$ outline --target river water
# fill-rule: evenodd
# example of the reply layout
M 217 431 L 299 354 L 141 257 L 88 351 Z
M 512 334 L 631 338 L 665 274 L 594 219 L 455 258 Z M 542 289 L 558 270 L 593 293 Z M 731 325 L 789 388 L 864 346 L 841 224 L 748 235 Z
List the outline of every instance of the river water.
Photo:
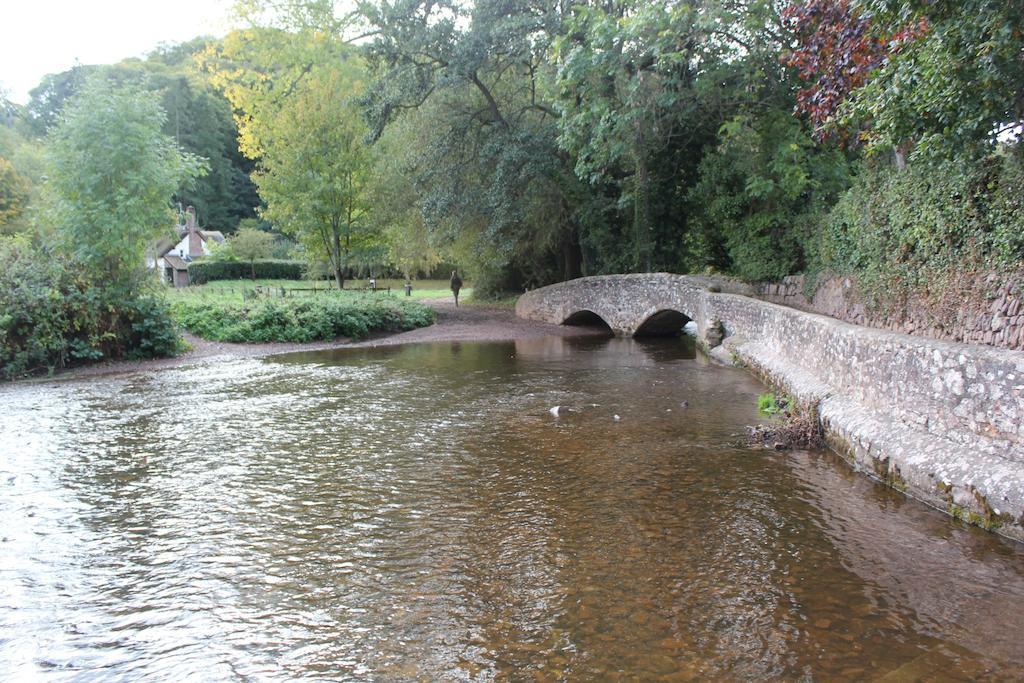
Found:
M 858 475 L 827 452 L 774 453 L 743 446 L 744 425 L 755 423 L 758 384 L 742 371 L 709 365 L 686 342 L 548 338 L 505 343 L 449 343 L 297 354 L 86 380 L 21 384 L 0 389 L 0 678 L 24 680 L 609 680 L 776 679 L 1001 680 L 1024 679 L 1024 553 L 1021 546 L 965 526 Z

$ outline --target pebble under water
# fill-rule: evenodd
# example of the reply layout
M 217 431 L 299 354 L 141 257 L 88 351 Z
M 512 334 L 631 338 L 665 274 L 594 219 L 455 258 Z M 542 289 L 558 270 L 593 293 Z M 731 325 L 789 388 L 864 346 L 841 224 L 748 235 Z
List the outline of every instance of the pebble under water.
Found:
M 757 422 L 758 383 L 741 370 L 708 365 L 687 341 L 547 338 L 503 343 L 447 343 L 303 353 L 97 378 L 0 386 L 0 678 L 24 680 L 610 680 L 774 679 L 801 680 L 1024 680 L 1024 547 L 960 523 L 861 476 L 831 453 L 759 451 L 743 445 L 744 426 Z

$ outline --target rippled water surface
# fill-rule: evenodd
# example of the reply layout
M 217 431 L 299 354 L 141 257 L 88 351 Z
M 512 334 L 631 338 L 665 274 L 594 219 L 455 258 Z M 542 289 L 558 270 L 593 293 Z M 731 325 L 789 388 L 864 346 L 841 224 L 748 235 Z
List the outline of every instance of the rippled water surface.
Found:
M 33 680 L 565 680 L 814 679 L 959 680 L 1024 678 L 1024 553 L 1021 546 L 969 528 L 856 475 L 825 453 L 778 454 L 742 448 L 737 437 L 754 420 L 759 385 L 741 371 L 709 366 L 682 342 L 544 339 L 513 343 L 452 343 L 306 354 L 87 380 L 0 387 L 0 677 Z

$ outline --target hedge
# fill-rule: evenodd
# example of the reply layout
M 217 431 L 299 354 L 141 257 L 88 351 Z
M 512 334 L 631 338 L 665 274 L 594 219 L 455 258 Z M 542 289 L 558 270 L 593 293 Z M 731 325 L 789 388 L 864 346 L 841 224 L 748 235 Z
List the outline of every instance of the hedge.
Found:
M 997 272 L 1017 270 L 1024 259 L 1024 203 L 1020 189 L 1024 184 L 1024 156 L 1006 155 L 971 161 L 966 160 L 931 162 L 920 160 L 900 171 L 885 165 L 866 168 L 854 185 L 831 210 L 818 234 L 816 270 L 856 275 L 869 304 L 903 305 L 902 294 L 923 293 L 939 294 L 943 284 L 954 286 L 948 295 L 957 299 L 963 296 L 957 276 L 976 270 Z
M 387 297 L 354 295 L 339 293 L 323 293 L 314 297 L 281 299 L 265 298 L 240 303 L 223 299 L 179 300 L 172 305 L 172 315 L 178 323 L 196 335 L 213 341 L 236 342 L 305 342 L 334 339 L 342 336 L 360 339 L 374 332 L 397 332 L 430 325 L 434 322 L 434 311 L 420 303 Z
M 252 278 L 255 271 L 255 279 L 269 279 L 300 280 L 304 279 L 306 265 L 303 261 L 281 260 L 258 260 L 253 263 L 242 261 L 197 261 L 189 264 L 188 269 L 190 280 L 193 284 L 204 284 L 210 281 L 219 280 L 239 280 Z

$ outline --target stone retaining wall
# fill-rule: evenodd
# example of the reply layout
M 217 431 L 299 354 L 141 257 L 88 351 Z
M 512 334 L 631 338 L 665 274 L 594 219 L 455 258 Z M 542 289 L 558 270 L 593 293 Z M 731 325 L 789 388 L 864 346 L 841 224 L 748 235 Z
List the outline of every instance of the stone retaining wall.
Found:
M 856 326 L 834 319 L 719 290 L 729 283 L 669 274 L 586 277 L 527 293 L 516 303 L 519 316 L 559 324 L 582 309 L 602 317 L 619 334 L 634 334 L 655 313 L 672 309 L 696 321 L 700 337 L 717 346 L 716 328 L 724 332 L 724 341 L 710 352 L 720 360 L 745 364 L 771 384 L 775 384 L 818 413 L 832 447 L 870 474 L 957 516 L 1024 541 L 1024 353 L 938 340 Z
M 947 302 L 942 322 L 938 321 L 934 309 L 922 303 L 913 303 L 901 308 L 899 314 L 871 313 L 860 301 L 856 291 L 856 283 L 848 277 L 830 277 L 819 281 L 811 298 L 806 297 L 804 275 L 785 277 L 780 283 L 765 283 L 757 286 L 757 295 L 765 300 L 829 316 L 860 325 L 942 339 L 1020 350 L 1024 350 L 1024 305 L 1020 293 L 1024 290 L 1024 275 L 1013 278 L 989 276 L 981 280 L 982 287 L 992 290 L 982 301 Z

